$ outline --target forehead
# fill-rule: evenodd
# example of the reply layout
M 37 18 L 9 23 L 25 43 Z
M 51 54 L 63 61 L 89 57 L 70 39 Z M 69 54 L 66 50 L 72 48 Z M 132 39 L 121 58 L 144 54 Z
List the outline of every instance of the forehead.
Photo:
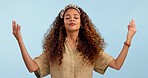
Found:
M 80 14 L 76 9 L 72 8 L 68 9 L 67 9 L 64 15 L 71 14 L 76 14 L 80 15 Z

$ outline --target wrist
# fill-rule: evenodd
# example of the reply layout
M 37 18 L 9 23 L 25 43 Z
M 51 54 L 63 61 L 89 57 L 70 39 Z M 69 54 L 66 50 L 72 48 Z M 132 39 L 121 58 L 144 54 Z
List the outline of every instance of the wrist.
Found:
M 131 46 L 131 43 L 124 42 L 124 46 L 125 45 L 129 47 Z
M 124 45 L 125 45 L 129 47 L 131 46 L 131 38 L 127 38 L 125 42 L 124 41 Z
M 131 44 L 132 39 L 127 37 L 126 41 L 124 41 L 128 44 Z

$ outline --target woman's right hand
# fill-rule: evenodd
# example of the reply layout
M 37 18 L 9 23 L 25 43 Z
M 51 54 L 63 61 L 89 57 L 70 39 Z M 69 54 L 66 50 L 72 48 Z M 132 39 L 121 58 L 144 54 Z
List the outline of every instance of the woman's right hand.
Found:
M 20 31 L 21 28 L 20 25 L 16 24 L 16 21 L 12 21 L 12 32 L 15 37 L 17 40 L 18 41 L 22 40 L 22 37 Z

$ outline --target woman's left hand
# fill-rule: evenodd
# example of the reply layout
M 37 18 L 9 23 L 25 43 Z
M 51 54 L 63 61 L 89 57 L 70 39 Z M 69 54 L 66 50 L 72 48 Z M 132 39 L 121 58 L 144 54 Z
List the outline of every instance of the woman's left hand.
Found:
M 137 30 L 136 29 L 136 25 L 134 19 L 132 19 L 129 23 L 128 27 L 127 40 L 129 42 L 131 42 L 132 39 Z

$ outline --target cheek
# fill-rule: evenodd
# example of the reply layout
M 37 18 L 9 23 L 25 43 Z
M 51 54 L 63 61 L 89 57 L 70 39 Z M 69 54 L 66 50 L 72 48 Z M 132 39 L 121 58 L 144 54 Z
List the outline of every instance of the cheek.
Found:
M 81 21 L 78 21 L 77 23 L 80 27 L 81 25 Z
M 64 21 L 64 25 L 68 24 L 68 21 Z

